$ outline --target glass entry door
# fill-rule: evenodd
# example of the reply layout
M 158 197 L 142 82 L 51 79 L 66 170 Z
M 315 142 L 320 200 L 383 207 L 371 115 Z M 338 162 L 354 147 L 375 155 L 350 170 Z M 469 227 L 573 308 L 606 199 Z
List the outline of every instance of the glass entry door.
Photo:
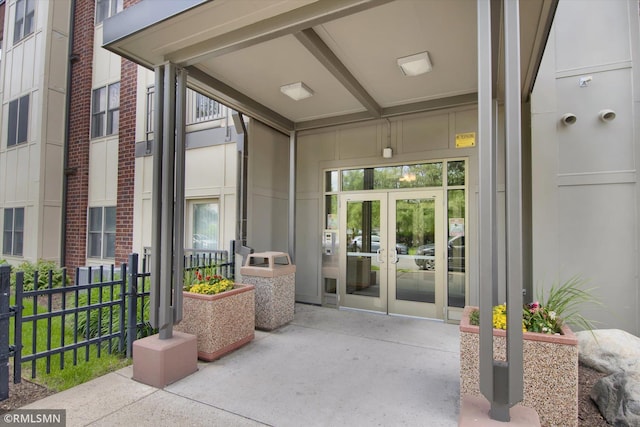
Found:
M 346 255 L 341 256 L 340 305 L 344 307 L 431 318 L 443 318 L 444 292 L 444 278 L 443 216 L 442 196 L 440 191 L 423 191 L 403 192 L 345 194 L 340 197 L 340 239 L 345 239 L 347 246 Z
M 346 256 L 341 257 L 340 262 L 341 277 L 340 296 L 340 305 L 358 309 L 387 312 L 387 273 L 388 269 L 387 222 L 387 193 L 368 193 L 343 195 L 340 202 L 341 237 L 346 244 Z

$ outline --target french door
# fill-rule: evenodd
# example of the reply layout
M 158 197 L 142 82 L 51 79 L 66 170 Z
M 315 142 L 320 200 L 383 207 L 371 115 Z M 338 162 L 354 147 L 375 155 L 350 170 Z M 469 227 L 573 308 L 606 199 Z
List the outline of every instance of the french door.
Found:
M 340 258 L 339 305 L 345 307 L 396 314 L 442 319 L 444 315 L 445 293 L 445 254 L 442 190 L 424 191 L 401 191 L 354 193 L 342 194 L 339 202 L 340 234 L 339 239 L 346 243 L 346 250 Z

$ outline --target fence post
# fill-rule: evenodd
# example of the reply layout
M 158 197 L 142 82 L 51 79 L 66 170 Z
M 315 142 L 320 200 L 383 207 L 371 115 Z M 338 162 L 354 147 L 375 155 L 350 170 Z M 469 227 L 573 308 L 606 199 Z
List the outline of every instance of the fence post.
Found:
M 126 349 L 126 338 L 125 336 L 127 332 L 125 328 L 126 322 L 125 316 L 126 316 L 127 285 L 128 273 L 127 267 L 127 263 L 121 263 L 121 272 L 120 295 L 121 295 L 120 302 L 120 309 L 119 324 L 120 338 L 118 342 L 118 351 L 121 352 Z M 112 276 L 113 279 L 113 273 Z
M 13 375 L 15 384 L 20 383 L 22 375 L 21 371 L 22 363 L 22 325 L 23 303 L 24 281 L 24 272 L 16 272 L 15 279 L 15 300 L 14 335 L 14 364 Z
M 9 398 L 9 367 L 8 365 L 10 348 L 9 337 L 9 320 L 11 315 L 10 310 L 10 275 L 11 267 L 8 265 L 2 265 L 0 268 L 0 353 L 0 401 Z
M 132 347 L 137 335 L 137 298 L 138 268 L 138 253 L 129 254 L 128 261 L 129 267 L 127 277 L 127 332 L 126 355 L 127 359 L 132 357 Z

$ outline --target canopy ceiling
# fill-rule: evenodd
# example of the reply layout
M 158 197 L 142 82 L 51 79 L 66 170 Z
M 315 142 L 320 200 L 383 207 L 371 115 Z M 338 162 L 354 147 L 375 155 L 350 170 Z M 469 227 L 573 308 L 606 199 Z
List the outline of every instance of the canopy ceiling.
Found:
M 170 61 L 189 70 L 189 85 L 236 109 L 285 132 L 476 103 L 477 99 L 477 47 L 476 0 L 144 0 L 107 20 L 104 25 L 104 42 L 107 49 L 149 68 Z M 521 54 L 521 76 L 523 99 L 531 92 L 558 0 L 526 0 L 520 2 Z M 412 77 L 404 76 L 397 64 L 397 58 L 428 51 L 433 67 L 432 72 Z M 313 90 L 314 96 L 295 102 L 280 92 L 281 85 L 302 81 Z M 493 34 L 494 54 L 492 60 L 496 71 L 502 67 L 498 48 L 502 32 L 496 16 Z M 496 97 L 501 98 L 501 85 L 496 83 Z

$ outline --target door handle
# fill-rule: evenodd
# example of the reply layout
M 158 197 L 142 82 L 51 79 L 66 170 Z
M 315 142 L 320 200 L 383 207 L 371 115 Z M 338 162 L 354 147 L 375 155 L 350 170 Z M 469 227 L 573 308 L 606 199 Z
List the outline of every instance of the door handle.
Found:
M 400 261 L 399 260 L 397 249 L 394 249 L 393 252 L 393 254 L 391 258 L 390 262 L 396 264 Z
M 377 260 L 380 264 L 384 263 L 384 262 L 381 257 L 381 255 L 382 249 L 378 249 L 376 252 L 377 256 Z

